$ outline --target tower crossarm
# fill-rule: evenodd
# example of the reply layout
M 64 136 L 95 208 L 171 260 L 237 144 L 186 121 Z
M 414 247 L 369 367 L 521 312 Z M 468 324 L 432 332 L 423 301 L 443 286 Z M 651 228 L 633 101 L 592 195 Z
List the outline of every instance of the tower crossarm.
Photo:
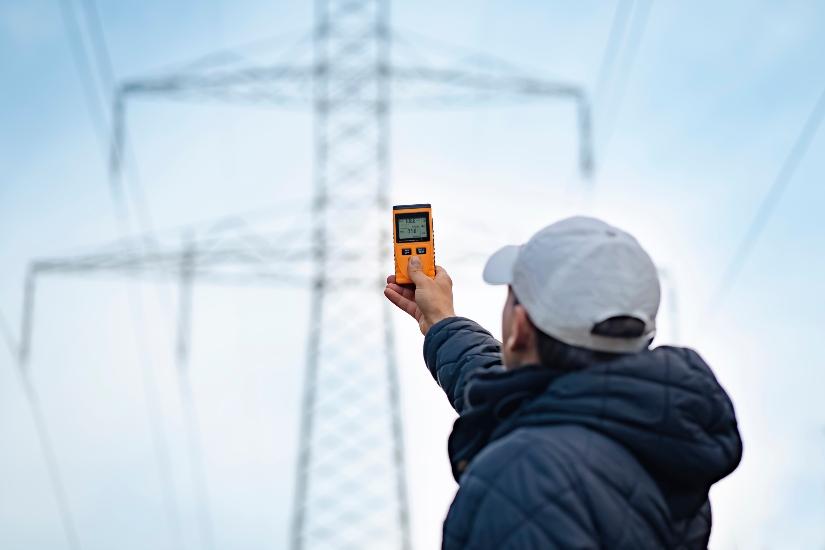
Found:
M 207 249 L 197 249 L 187 257 L 184 250 L 169 249 L 150 252 L 140 252 L 129 249 L 69 257 L 37 260 L 31 264 L 30 272 L 36 276 L 51 275 L 88 275 L 93 274 L 122 276 L 131 278 L 176 279 L 184 261 L 193 263 L 196 279 L 207 278 L 222 279 L 221 275 L 228 275 L 242 270 L 247 275 L 256 275 L 263 279 L 272 278 L 277 274 L 287 279 L 299 279 L 304 277 L 308 269 L 301 264 L 309 265 L 314 255 L 310 248 L 282 246 L 250 247 L 230 243 Z
M 476 105 L 482 103 L 503 102 L 529 99 L 540 100 L 567 100 L 576 108 L 579 136 L 579 164 L 581 173 L 587 178 L 592 174 L 594 162 L 593 158 L 591 105 L 587 94 L 582 87 L 568 83 L 491 70 L 431 67 L 420 65 L 393 66 L 391 73 L 395 88 L 394 102 L 400 106 L 449 107 Z
M 481 103 L 533 100 L 557 100 L 568 101 L 576 108 L 579 133 L 579 163 L 582 174 L 589 177 L 593 169 L 591 110 L 588 95 L 582 87 L 566 82 L 543 79 L 491 69 L 428 66 L 423 65 L 391 65 L 386 68 L 394 93 L 394 103 L 401 107 L 449 107 L 477 105 Z M 312 100 L 313 83 L 325 69 L 324 65 L 313 66 L 309 65 L 273 64 L 254 66 L 193 70 L 123 82 L 115 96 L 115 148 L 120 149 L 120 137 L 124 106 L 128 100 L 153 98 L 196 102 L 206 101 L 291 107 L 308 105 Z
M 402 84 L 420 82 L 442 85 L 437 91 L 446 92 L 463 90 L 471 92 L 484 92 L 500 96 L 505 95 L 567 98 L 577 103 L 587 102 L 586 94 L 582 88 L 572 84 L 509 74 L 499 74 L 478 70 L 466 70 L 459 68 L 445 68 L 421 66 L 397 66 L 392 69 L 393 80 Z M 471 101 L 472 95 L 465 98 Z
M 127 81 L 120 86 L 116 98 L 117 103 L 127 99 L 156 97 L 165 99 L 214 100 L 243 103 L 250 102 L 292 104 L 307 104 L 311 99 L 311 92 L 314 70 L 311 66 L 276 64 L 233 68 L 210 69 L 198 71 L 187 71 L 154 77 Z

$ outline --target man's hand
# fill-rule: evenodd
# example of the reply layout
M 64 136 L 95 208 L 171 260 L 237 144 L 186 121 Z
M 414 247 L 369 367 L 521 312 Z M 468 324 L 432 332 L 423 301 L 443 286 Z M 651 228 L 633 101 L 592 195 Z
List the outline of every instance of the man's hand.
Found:
M 421 332 L 425 335 L 431 326 L 444 318 L 456 316 L 453 307 L 452 281 L 446 271 L 440 266 L 436 266 L 436 275 L 434 279 L 430 279 L 422 270 L 420 259 L 416 256 L 412 256 L 408 264 L 408 276 L 413 282 L 415 289 L 397 284 L 394 275 L 387 276 L 387 285 L 384 291 L 385 296 L 400 309 L 408 314 L 418 321 Z

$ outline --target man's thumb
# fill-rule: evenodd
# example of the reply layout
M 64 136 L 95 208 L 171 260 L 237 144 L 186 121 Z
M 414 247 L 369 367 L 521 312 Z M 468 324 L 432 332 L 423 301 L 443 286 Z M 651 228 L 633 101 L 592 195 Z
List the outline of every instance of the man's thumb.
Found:
M 408 262 L 408 267 L 407 269 L 409 278 L 414 282 L 420 281 L 422 277 L 426 277 L 422 270 L 422 265 L 419 256 L 412 256 Z

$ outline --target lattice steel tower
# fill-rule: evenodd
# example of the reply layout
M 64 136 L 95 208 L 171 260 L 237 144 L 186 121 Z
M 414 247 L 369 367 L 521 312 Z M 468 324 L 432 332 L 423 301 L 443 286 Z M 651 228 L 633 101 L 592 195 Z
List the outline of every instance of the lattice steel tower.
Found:
M 381 274 L 387 271 L 389 226 L 388 178 L 389 36 L 387 2 L 380 0 L 321 0 L 316 3 L 314 83 L 316 161 L 313 240 L 316 257 L 302 419 L 292 535 L 292 548 L 409 548 L 410 542 L 396 367 Z
M 259 63 L 250 62 L 240 51 L 218 51 L 177 69 L 121 83 L 115 93 L 113 113 L 111 185 L 121 193 L 128 100 L 147 98 L 286 106 L 312 104 L 315 115 L 315 177 L 311 228 L 293 220 L 276 233 L 259 220 L 231 218 L 204 229 L 194 227 L 184 243 L 150 239 L 123 240 L 89 254 L 32 261 L 26 282 L 20 356 L 21 374 L 28 362 L 36 283 L 42 276 L 53 274 L 88 276 L 97 273 L 178 281 L 182 298 L 189 297 L 191 284 L 209 281 L 244 284 L 310 284 L 311 309 L 290 544 L 293 550 L 342 548 L 387 550 L 411 548 L 398 384 L 390 310 L 381 292 L 390 263 L 389 142 L 389 103 L 406 107 L 462 107 L 488 102 L 560 99 L 576 107 L 579 132 L 579 167 L 586 177 L 592 172 L 590 106 L 583 88 L 567 83 L 542 80 L 500 59 L 474 54 L 443 65 L 423 60 L 413 40 L 389 26 L 389 0 L 315 0 L 314 61 L 293 54 Z M 201 487 L 198 519 L 203 547 L 211 546 L 211 524 L 205 471 L 193 467 L 193 485 Z M 178 311 L 178 365 L 188 365 L 190 299 L 181 299 Z M 201 460 L 193 401 L 190 454 L 195 465 Z M 52 477 L 55 496 L 61 503 L 61 474 L 55 467 Z M 394 51 L 414 49 L 408 59 L 390 58 L 391 39 Z M 282 221 L 302 217 L 300 212 L 281 210 L 276 217 Z M 67 540 L 72 540 L 73 522 L 66 521 Z M 163 449 L 158 449 L 158 464 L 166 460 Z M 178 368 L 183 383 L 189 369 Z

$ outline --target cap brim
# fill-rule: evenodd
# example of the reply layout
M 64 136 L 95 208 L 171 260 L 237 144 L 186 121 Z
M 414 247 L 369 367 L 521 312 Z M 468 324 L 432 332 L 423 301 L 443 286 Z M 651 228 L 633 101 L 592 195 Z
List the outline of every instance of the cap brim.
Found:
M 483 280 L 487 283 L 493 285 L 503 285 L 511 283 L 512 279 L 513 268 L 519 253 L 520 245 L 509 245 L 500 249 L 491 255 L 487 261 L 483 271 Z

